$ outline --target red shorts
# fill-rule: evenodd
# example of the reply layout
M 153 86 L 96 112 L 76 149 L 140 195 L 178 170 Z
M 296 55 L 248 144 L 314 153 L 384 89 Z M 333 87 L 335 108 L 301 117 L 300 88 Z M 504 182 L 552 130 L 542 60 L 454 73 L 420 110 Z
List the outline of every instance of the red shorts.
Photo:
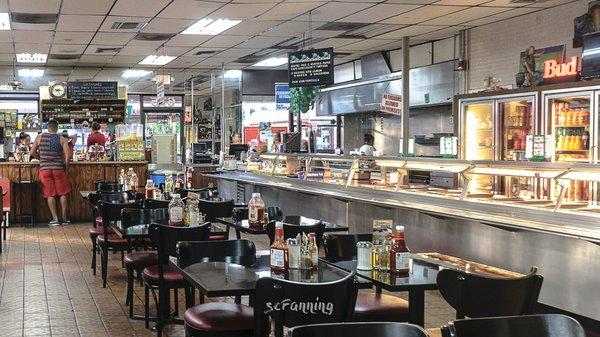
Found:
M 43 194 L 45 198 L 66 195 L 71 192 L 71 188 L 66 171 L 61 169 L 53 169 L 51 170 L 43 170 L 39 171 L 39 178 L 42 184 L 43 188 Z

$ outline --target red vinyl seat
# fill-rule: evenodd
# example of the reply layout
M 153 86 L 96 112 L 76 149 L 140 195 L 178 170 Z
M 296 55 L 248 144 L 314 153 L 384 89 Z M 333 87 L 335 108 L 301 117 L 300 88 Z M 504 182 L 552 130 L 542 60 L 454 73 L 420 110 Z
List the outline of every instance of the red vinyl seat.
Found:
M 104 231 L 102 227 L 92 227 L 89 229 L 89 233 L 92 234 L 99 235 L 103 235 L 104 233 Z M 108 235 L 109 234 L 113 234 L 115 233 L 113 229 L 111 228 L 107 228 Z
M 108 244 L 111 245 L 122 245 L 120 244 L 126 245 L 128 244 L 128 240 L 120 237 L 116 234 L 109 234 L 108 237 Z M 98 235 L 97 239 L 97 243 L 100 244 L 104 244 L 105 242 L 105 236 L 103 235 Z
M 168 265 L 165 265 L 163 271 L 163 276 L 165 281 L 169 283 L 182 282 L 184 281 L 183 275 Z M 155 282 L 159 282 L 159 274 L 158 265 L 151 265 L 153 266 L 146 267 L 143 271 L 143 275 L 144 279 Z
M 226 240 L 226 236 L 224 235 L 211 235 L 209 238 L 209 240 L 213 241 Z
M 124 259 L 124 263 L 126 266 L 131 265 L 135 269 L 140 269 L 140 268 L 154 265 L 158 264 L 157 252 L 153 251 L 136 251 L 138 252 L 133 252 L 126 255 Z
M 357 295 L 357 299 L 353 316 L 353 321 L 383 321 L 404 322 L 408 321 L 409 302 L 403 299 L 390 295 L 359 291 Z
M 185 324 L 194 329 L 205 331 L 248 331 L 252 334 L 254 327 L 254 319 L 253 308 L 246 305 L 226 302 L 212 302 L 192 307 L 186 310 L 184 314 L 184 318 Z

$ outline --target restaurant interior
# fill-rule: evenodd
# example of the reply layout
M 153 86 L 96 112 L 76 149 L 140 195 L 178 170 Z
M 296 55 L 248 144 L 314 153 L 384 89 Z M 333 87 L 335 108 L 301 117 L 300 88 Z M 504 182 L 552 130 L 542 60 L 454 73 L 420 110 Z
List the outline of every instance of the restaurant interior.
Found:
M 0 0 L 0 193 L 3 207 L 0 227 L 0 336 L 314 337 L 600 337 L 600 207 L 600 0 Z

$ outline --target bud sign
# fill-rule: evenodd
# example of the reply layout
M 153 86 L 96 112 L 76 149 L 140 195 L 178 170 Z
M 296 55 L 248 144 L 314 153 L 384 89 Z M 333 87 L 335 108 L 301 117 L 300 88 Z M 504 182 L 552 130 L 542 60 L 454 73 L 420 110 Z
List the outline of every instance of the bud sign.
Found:
M 548 60 L 544 61 L 544 65 L 543 78 L 545 83 L 555 83 L 576 80 L 578 73 L 580 64 L 580 60 L 578 56 L 573 56 L 568 62 L 564 63 L 559 63 L 555 60 Z

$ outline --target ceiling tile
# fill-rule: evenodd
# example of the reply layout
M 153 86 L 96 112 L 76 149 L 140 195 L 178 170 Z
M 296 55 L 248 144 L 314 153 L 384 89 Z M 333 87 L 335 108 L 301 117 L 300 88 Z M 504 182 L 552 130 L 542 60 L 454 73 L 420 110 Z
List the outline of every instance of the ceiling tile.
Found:
M 54 37 L 54 43 L 65 44 L 88 44 L 93 36 L 94 36 L 94 32 L 62 32 L 58 31 L 60 32 L 55 32 Z
M 160 18 L 191 19 L 198 20 L 224 5 L 223 3 L 206 1 L 186 0 L 175 0 L 157 16 Z
M 52 44 L 50 51 L 51 54 L 83 54 L 87 46 L 85 45 L 63 44 Z
M 421 39 L 430 40 L 430 41 L 443 39 L 446 38 L 451 37 L 458 34 L 460 30 L 467 28 L 463 26 L 452 26 L 454 27 L 450 27 L 442 29 L 429 33 L 421 35 L 420 35 L 416 38 Z
M 252 54 L 261 50 L 263 48 L 239 48 L 235 47 L 237 48 L 231 48 L 214 55 L 215 57 L 220 58 L 231 58 L 233 57 L 237 59 L 238 58 Z
M 50 49 L 50 44 L 46 44 L 26 43 L 15 43 L 15 53 L 41 53 L 48 54 Z
M 116 16 L 107 16 L 106 19 L 100 28 L 100 31 L 111 32 L 136 32 L 140 29 L 111 29 L 112 25 L 116 22 L 132 22 L 143 23 L 147 23 L 152 19 L 149 17 L 138 17 Z
M 419 8 L 396 16 L 385 20 L 381 21 L 382 23 L 401 24 L 410 24 L 417 23 L 421 22 L 452 13 L 462 10 L 466 9 L 466 7 L 458 6 L 443 6 L 429 5 L 427 6 L 423 6 Z
M 154 17 L 155 15 L 169 4 L 170 0 L 117 0 L 116 4 L 112 8 L 110 13 L 111 15 L 128 16 L 133 16 Z
M 100 47 L 100 49 L 105 48 L 120 48 L 123 46 L 115 45 L 88 45 L 85 51 L 85 54 L 89 54 L 93 55 L 104 56 L 109 57 L 116 54 L 118 52 L 104 52 L 98 53 L 97 51 Z
M 102 22 L 104 18 L 103 16 L 77 15 L 60 15 L 56 31 L 77 31 L 75 32 L 83 31 L 87 31 L 92 32 L 96 31 Z
M 46 43 L 53 40 L 53 32 L 49 31 L 13 31 L 14 37 L 14 41 L 17 43 Z
M 427 33 L 444 28 L 444 26 L 439 26 L 417 25 L 413 25 L 407 27 L 378 36 L 379 39 L 400 39 L 405 36 L 414 36 Z
M 223 47 L 225 48 L 232 47 L 248 39 L 248 36 L 216 36 L 211 39 L 203 43 L 201 47 Z
M 382 51 L 387 49 L 383 47 L 391 42 L 388 40 L 367 39 L 361 41 L 342 46 L 339 50 L 350 51 L 362 51 L 366 50 L 375 51 Z
M 91 1 L 73 0 L 62 0 L 62 5 L 60 10 L 62 14 L 73 14 L 96 15 L 106 15 L 110 9 L 114 2 L 114 0 L 95 0 Z
M 373 6 L 373 3 L 351 2 L 330 2 L 312 11 L 312 21 L 322 21 L 326 22 L 330 21 L 334 21 L 341 18 L 355 13 L 365 9 L 369 7 Z M 293 20 L 299 21 L 309 21 L 309 14 L 305 14 Z
M 537 2 L 527 4 L 527 7 L 548 8 L 568 3 L 575 2 L 577 2 L 573 0 L 552 0 L 548 1 L 535 1 Z
M 60 4 L 61 0 L 46 0 L 42 1 L 38 0 L 16 0 L 10 1 L 10 11 L 18 13 L 37 13 L 35 14 L 44 13 L 52 13 L 54 14 L 59 13 Z
M 508 11 L 497 14 L 483 18 L 470 21 L 464 24 L 471 26 L 476 26 L 483 25 L 518 16 L 534 12 L 539 10 L 539 8 L 532 8 L 523 7 L 519 8 L 515 8 Z
M 262 4 L 255 4 L 251 5 L 245 4 L 228 4 L 220 8 L 208 16 L 211 18 L 241 19 L 248 19 L 256 17 L 262 14 L 271 8 L 274 5 L 269 3 L 265 4 L 261 3 Z
M 111 56 L 109 55 L 91 55 L 85 54 L 80 57 L 78 64 L 94 65 L 98 65 L 101 66 L 105 64 L 110 60 Z
M 510 9 L 506 7 L 473 7 L 467 9 L 427 21 L 427 24 L 434 25 L 455 25 L 463 23 L 472 20 L 485 17 L 503 12 Z
M 120 45 L 125 46 L 135 35 L 135 33 L 122 33 L 102 32 L 98 32 L 94 37 L 91 43 L 100 45 L 105 44 L 116 45 Z
M 263 32 L 284 22 L 282 21 L 266 20 L 258 19 L 254 19 L 252 20 L 246 20 L 222 33 L 222 35 L 258 35 Z
M 11 31 L 0 31 L 0 43 L 12 43 L 13 41 Z
M 236 46 L 236 48 L 267 48 L 275 45 L 287 39 L 286 37 L 275 37 L 261 36 L 257 36 Z
M 179 33 L 196 22 L 196 20 L 178 19 L 174 19 L 154 18 L 149 22 L 147 26 L 142 29 L 142 32 L 157 33 Z
M 331 38 L 313 45 L 314 48 L 319 48 L 332 47 L 335 49 L 351 44 L 356 42 L 363 41 L 363 39 L 357 38 Z
M 0 43 L 0 54 L 11 54 L 11 60 L 14 56 L 14 48 L 12 43 Z
M 288 21 L 283 23 L 268 30 L 261 34 L 263 36 L 269 36 L 292 37 L 296 37 L 302 35 L 306 31 L 307 31 L 309 26 L 308 22 L 296 21 Z M 311 26 L 316 27 L 322 26 L 326 22 L 313 22 Z
M 370 7 L 359 12 L 348 16 L 338 20 L 344 22 L 355 22 L 368 23 L 377 22 L 384 19 L 392 17 L 411 10 L 415 9 L 419 7 L 419 5 L 386 4 L 377 4 L 377 5 Z
M 14 30 L 19 30 L 40 31 L 50 31 L 54 30 L 56 25 L 55 23 L 49 24 L 38 24 L 20 23 L 16 23 L 12 22 L 10 27 Z
M 3 12 L 9 12 L 9 7 L 7 1 L 8 0 L 0 0 L 0 11 Z
M 524 6 L 528 3 L 524 1 L 522 2 L 514 2 L 511 0 L 492 0 L 492 1 L 482 4 L 482 6 L 499 6 L 518 7 Z
M 485 3 L 491 1 L 489 0 L 442 0 L 435 2 L 435 5 L 466 5 L 473 6 Z
M 209 54 L 195 55 L 196 53 L 201 52 L 214 51 L 218 52 L 223 50 L 225 48 L 211 47 L 197 47 L 195 48 L 194 48 L 184 55 L 184 56 L 188 56 L 195 57 L 197 61 L 201 60 L 202 59 L 213 55 L 217 53 Z
M 210 39 L 213 36 L 203 35 L 176 35 L 166 42 L 165 46 L 188 47 L 193 47 L 197 46 Z
M 324 4 L 324 1 L 315 1 L 313 2 L 283 2 L 276 5 L 268 11 L 260 16 L 260 19 L 271 20 L 288 20 L 293 18 L 301 14 L 303 14 Z
M 419 4 L 423 5 L 427 4 L 431 4 L 437 1 L 438 0 L 387 0 L 386 3 L 391 3 L 410 4 Z
M 156 49 L 157 48 L 151 47 L 144 47 L 129 45 L 128 45 L 121 49 L 121 50 L 118 55 L 132 56 L 136 56 L 143 55 L 143 56 L 159 54 Z
M 137 56 L 121 55 L 119 54 L 112 57 L 107 64 L 109 64 L 112 66 L 124 66 L 128 67 L 137 65 L 145 56 Z

